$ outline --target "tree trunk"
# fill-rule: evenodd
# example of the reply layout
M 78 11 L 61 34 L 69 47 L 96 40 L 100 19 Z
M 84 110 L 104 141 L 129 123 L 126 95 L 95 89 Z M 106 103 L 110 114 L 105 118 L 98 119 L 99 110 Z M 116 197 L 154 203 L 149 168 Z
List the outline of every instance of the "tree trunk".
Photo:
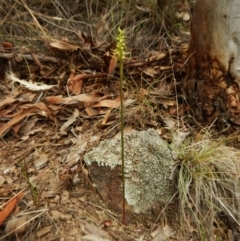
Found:
M 217 118 L 219 123 L 223 128 L 230 124 L 240 126 L 240 106 L 239 101 L 240 69 L 240 1 L 238 0 L 195 0 L 193 11 L 191 27 L 191 39 L 189 47 L 189 67 L 190 79 L 184 84 L 191 102 L 195 108 L 197 117 L 211 122 Z

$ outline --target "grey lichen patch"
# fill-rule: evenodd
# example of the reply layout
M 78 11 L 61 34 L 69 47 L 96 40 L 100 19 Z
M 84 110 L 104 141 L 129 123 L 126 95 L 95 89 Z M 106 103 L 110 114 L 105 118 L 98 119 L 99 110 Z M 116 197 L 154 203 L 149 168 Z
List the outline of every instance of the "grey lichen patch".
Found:
M 160 138 L 156 131 L 152 129 L 133 133 L 125 136 L 125 177 L 126 175 L 125 184 L 125 193 L 126 199 L 129 205 L 133 206 L 135 213 L 144 213 L 156 202 L 162 201 L 163 202 L 168 202 L 173 194 L 170 178 L 171 168 L 174 162 L 171 152 L 166 142 Z M 84 159 L 87 165 L 91 165 L 91 163 L 96 162 L 100 166 L 106 166 L 112 169 L 119 165 L 121 166 L 121 145 L 119 139 L 104 140 L 95 148 L 85 155 Z

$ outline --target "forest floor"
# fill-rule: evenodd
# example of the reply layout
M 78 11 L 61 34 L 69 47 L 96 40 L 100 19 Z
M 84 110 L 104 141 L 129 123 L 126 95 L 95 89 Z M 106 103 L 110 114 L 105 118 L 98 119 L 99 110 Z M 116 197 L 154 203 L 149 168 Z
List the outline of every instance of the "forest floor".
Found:
M 112 32 L 106 27 L 108 15 L 102 8 L 101 24 L 95 26 L 93 35 L 86 25 L 91 23 L 85 22 L 82 27 L 80 19 L 63 18 L 63 15 L 69 15 L 67 5 L 63 10 L 59 4 L 57 13 L 52 13 L 51 2 L 40 1 L 42 6 L 23 1 L 19 3 L 3 1 L 0 11 L 5 14 L 1 24 L 3 28 L 0 49 L 0 201 L 1 208 L 0 217 L 0 240 L 47 240 L 89 240 L 96 241 L 113 240 L 130 241 L 198 240 L 197 231 L 190 224 L 184 228 L 180 225 L 177 211 L 178 207 L 169 207 L 168 211 L 159 220 L 148 222 L 136 218 L 134 223 L 122 224 L 122 214 L 110 210 L 101 198 L 92 189 L 87 170 L 84 166 L 84 154 L 103 140 L 114 137 L 120 130 L 120 101 L 119 64 L 112 55 L 116 46 L 117 28 Z M 173 132 L 178 129 L 184 132 L 196 133 L 204 126 L 196 120 L 180 84 L 185 80 L 187 72 L 187 55 L 189 32 L 185 31 L 181 36 L 173 35 L 168 38 L 158 32 L 149 37 L 147 32 L 136 34 L 137 26 L 133 31 L 126 30 L 126 51 L 129 53 L 124 61 L 124 100 L 125 104 L 124 115 L 125 128 L 132 128 L 139 131 L 153 127 L 165 141 L 171 142 Z M 88 140 L 96 136 L 98 141 L 88 146 L 76 158 L 71 151 L 76 143 Z M 219 223 L 214 227 L 215 237 L 223 237 L 217 240 L 231 240 L 232 231 Z M 109 36 L 104 38 L 102 34 L 108 30 Z M 71 27 L 78 24 L 78 29 Z

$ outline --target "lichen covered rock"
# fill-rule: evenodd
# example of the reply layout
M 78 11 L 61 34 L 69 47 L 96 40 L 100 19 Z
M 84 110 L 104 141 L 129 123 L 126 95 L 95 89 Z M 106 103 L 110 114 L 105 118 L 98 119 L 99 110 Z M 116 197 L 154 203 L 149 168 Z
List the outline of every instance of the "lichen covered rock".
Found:
M 169 201 L 173 195 L 173 191 L 170 178 L 171 168 L 174 162 L 171 151 L 168 147 L 167 143 L 159 137 L 155 130 L 149 129 L 145 131 L 135 132 L 125 136 L 125 195 L 127 204 L 133 207 L 133 211 L 138 214 L 140 213 L 144 213 L 148 210 L 155 204 L 160 202 L 165 203 Z M 90 170 L 90 176 L 100 195 L 116 209 L 121 209 L 122 182 L 121 177 L 121 148 L 120 139 L 104 140 L 94 149 L 85 155 L 84 159 Z

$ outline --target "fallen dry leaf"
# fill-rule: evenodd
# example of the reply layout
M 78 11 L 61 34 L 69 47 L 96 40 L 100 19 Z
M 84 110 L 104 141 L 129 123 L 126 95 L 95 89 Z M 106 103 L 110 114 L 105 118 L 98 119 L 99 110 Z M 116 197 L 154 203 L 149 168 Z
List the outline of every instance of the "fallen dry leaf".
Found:
M 104 77 L 107 75 L 104 73 L 96 73 L 94 74 L 79 74 L 72 78 L 72 80 L 76 81 L 81 80 L 85 80 L 99 78 Z
M 168 55 L 165 53 L 158 53 L 152 56 L 147 59 L 146 58 L 146 62 L 154 62 L 162 59 L 166 57 Z
M 75 76 L 71 76 L 69 79 L 68 84 L 68 89 L 70 93 L 74 93 L 76 95 L 80 94 L 82 89 L 83 80 L 93 79 L 106 77 L 106 74 L 104 73 L 98 73 L 90 74 L 82 73 L 84 74 L 79 74 Z
M 91 103 L 84 103 L 85 109 L 86 112 L 88 116 L 92 117 L 98 115 L 99 113 L 96 109 L 92 109 L 92 108 L 90 104 Z
M 42 103 L 38 103 L 36 104 L 27 104 L 23 106 L 21 110 L 14 114 L 14 117 L 9 121 L 1 126 L 0 131 L 0 137 L 7 131 L 11 129 L 11 127 L 15 125 L 25 118 L 27 116 L 33 113 L 36 113 L 50 117 L 53 121 L 54 120 L 48 108 Z
M 80 94 L 82 90 L 83 80 L 80 79 L 75 81 L 72 79 L 70 79 L 67 85 L 68 86 L 68 90 L 70 94 L 72 93 L 76 95 L 79 95 Z
M 172 115 L 178 115 L 178 117 L 183 117 L 185 113 L 185 111 L 189 110 L 191 108 L 188 106 L 181 105 L 179 106 L 173 106 L 169 108 L 169 113 Z
M 22 122 L 20 122 L 12 126 L 12 129 L 15 134 L 17 134 L 22 127 L 23 127 L 24 123 L 24 121 Z
M 24 193 L 22 190 L 21 192 L 20 192 L 11 199 L 8 202 L 0 212 L 0 225 L 4 224 L 3 223 L 13 210 L 15 207 L 17 202 L 23 197 Z
M 28 218 L 27 215 L 26 215 L 19 218 L 14 218 L 7 222 L 6 226 L 5 227 L 5 234 L 8 236 L 12 236 L 14 235 L 12 234 L 17 234 L 17 236 L 21 235 L 22 234 L 26 231 L 27 226 L 27 222 Z M 12 235 L 10 235 L 11 233 Z
M 150 92 L 145 89 L 141 87 L 139 90 L 140 99 L 145 99 L 143 98 L 149 94 L 149 93 Z
M 128 135 L 133 133 L 137 131 L 131 127 L 133 126 L 126 126 L 124 129 L 124 135 Z M 121 131 L 120 131 L 112 138 L 116 139 L 120 139 L 121 137 Z
M 7 97 L 7 98 L 1 101 L 0 104 L 0 108 L 5 107 L 3 106 L 9 105 L 17 101 L 15 98 L 11 97 Z
M 62 220 L 67 221 L 65 220 L 70 220 L 72 219 L 72 215 L 63 213 L 57 210 L 52 210 L 51 213 L 53 220 Z
M 1 43 L 3 48 L 8 49 L 12 49 L 14 47 L 12 43 L 4 41 Z
M 44 167 L 48 160 L 48 159 L 47 155 L 43 154 L 39 155 L 37 157 L 34 161 L 34 165 L 36 169 L 37 170 L 42 169 L 40 168 Z
M 74 112 L 65 123 L 61 126 L 60 131 L 61 132 L 67 131 L 66 130 L 67 128 L 76 121 L 79 116 L 79 111 L 76 107 L 74 110 Z
M 148 67 L 144 69 L 143 72 L 144 73 L 149 76 L 154 77 L 158 72 L 152 67 Z
M 103 124 L 99 123 L 101 124 L 97 124 L 98 129 L 99 128 L 102 128 L 113 125 L 115 122 L 116 124 L 116 120 L 112 120 L 114 121 L 108 121 L 107 123 Z
M 62 50 L 74 51 L 79 49 L 80 47 L 63 41 L 57 41 L 55 42 L 50 43 L 50 46 L 57 49 Z
M 158 68 L 162 71 L 171 70 L 172 68 L 172 66 L 161 66 Z
M 63 104 L 67 105 L 72 104 L 76 104 L 80 102 L 96 102 L 102 99 L 94 95 L 82 94 L 80 95 L 68 97 L 56 96 L 50 96 L 45 98 L 44 101 L 49 104 Z
M 112 109 L 109 109 L 106 113 L 102 121 L 102 125 L 105 125 L 106 124 Z
M 110 226 L 111 226 L 112 222 L 112 220 L 104 220 L 102 223 L 103 227 L 106 228 Z
M 110 61 L 108 70 L 107 81 L 111 80 L 112 76 L 113 77 L 115 70 L 117 66 L 117 59 L 113 57 L 112 57 Z
M 4 176 L 2 175 L 0 175 L 0 183 L 1 187 L 2 185 L 6 180 Z M 0 193 L 1 195 L 1 191 Z
M 24 122 L 24 124 L 21 128 L 20 130 L 20 134 L 25 135 L 25 136 L 29 134 L 35 126 L 37 122 L 39 119 L 40 118 L 34 117 L 33 117 L 26 122 Z
M 99 228 L 93 224 L 87 223 L 86 222 L 85 229 L 86 231 L 92 234 L 98 235 L 102 237 L 108 237 L 108 233 L 105 231 Z
M 31 113 L 31 110 L 27 110 L 26 112 L 22 113 L 17 116 L 16 116 L 12 119 L 3 125 L 1 126 L 0 131 L 0 137 L 11 128 L 11 127 L 19 122 Z
M 94 107 L 103 107 L 116 108 L 120 107 L 120 97 L 118 97 L 114 100 L 102 100 L 93 106 Z
M 84 241 L 110 241 L 110 239 L 102 238 L 101 236 L 94 234 L 87 234 L 89 235 L 85 235 L 81 237 L 81 240 Z
M 165 105 L 168 106 L 175 106 L 176 104 L 176 100 L 168 98 L 155 97 L 151 97 L 149 101 L 152 103 Z
M 42 229 L 36 232 L 36 237 L 39 238 L 40 238 L 50 232 L 51 232 L 51 231 L 53 227 L 54 226 L 47 226 Z
M 151 241 L 165 241 L 169 240 L 170 236 L 171 238 L 172 236 L 175 232 L 173 229 L 166 225 L 163 227 L 159 227 L 158 229 L 151 233 L 151 235 L 153 238 L 153 240 Z

